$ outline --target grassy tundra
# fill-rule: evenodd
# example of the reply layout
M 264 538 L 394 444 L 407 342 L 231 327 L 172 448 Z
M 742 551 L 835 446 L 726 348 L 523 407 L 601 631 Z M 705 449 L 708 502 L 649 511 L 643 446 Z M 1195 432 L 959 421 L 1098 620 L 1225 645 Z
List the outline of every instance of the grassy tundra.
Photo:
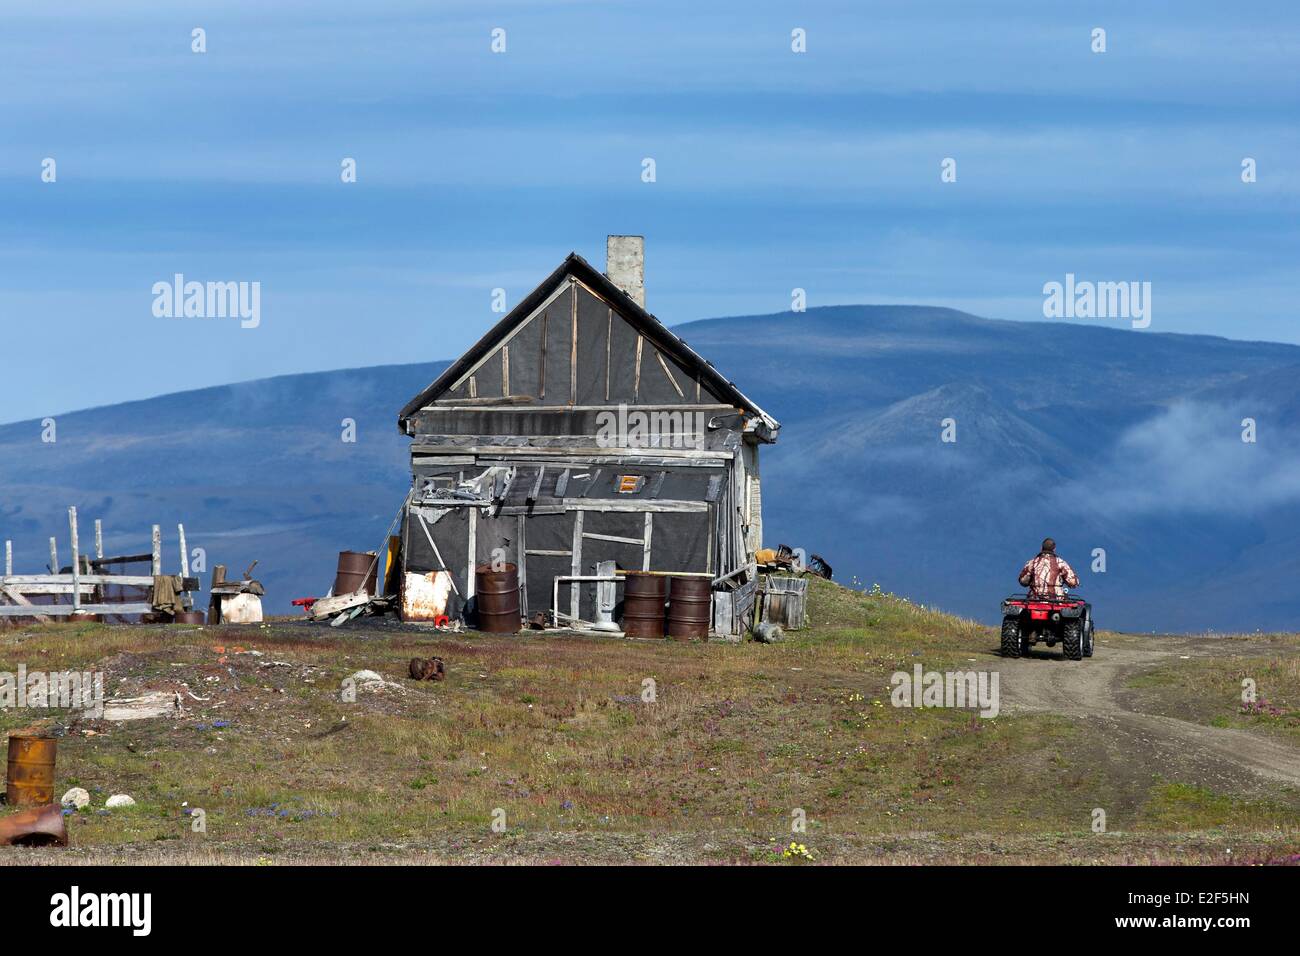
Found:
M 1245 638 L 1166 638 L 1099 633 L 1096 658 L 1073 663 L 1045 650 L 1029 660 L 1002 661 L 993 630 L 897 599 L 814 581 L 809 600 L 811 626 L 777 645 L 633 641 L 581 636 L 446 635 L 361 621 L 342 629 L 279 621 L 260 627 L 115 627 L 89 624 L 32 626 L 0 632 L 0 671 L 102 669 L 109 697 L 132 697 L 154 689 L 181 694 L 183 713 L 117 724 L 28 709 L 0 711 L 0 729 L 61 732 L 56 795 L 75 785 L 91 791 L 91 805 L 69 817 L 70 850 L 0 849 L 0 862 L 561 862 L 565 863 L 1138 862 L 1294 861 L 1300 847 L 1300 639 L 1293 634 Z M 1000 671 L 1001 714 L 985 720 L 970 710 L 891 707 L 890 675 L 919 663 L 927 670 Z M 410 657 L 434 655 L 446 660 L 447 680 L 422 684 L 405 676 Z M 390 684 L 341 700 L 343 679 L 362 668 L 379 672 Z M 1242 675 L 1255 678 L 1268 707 L 1245 711 L 1240 701 Z M 130 793 L 137 806 L 108 812 L 102 804 L 111 793 Z M 194 832 L 192 809 L 203 809 L 207 832 Z M 1096 808 L 1106 811 L 1106 833 L 1093 832 Z M 794 840 L 811 856 L 781 854 Z M 807 830 L 791 832 L 801 810 Z M 656 701 L 642 700 L 650 678 Z

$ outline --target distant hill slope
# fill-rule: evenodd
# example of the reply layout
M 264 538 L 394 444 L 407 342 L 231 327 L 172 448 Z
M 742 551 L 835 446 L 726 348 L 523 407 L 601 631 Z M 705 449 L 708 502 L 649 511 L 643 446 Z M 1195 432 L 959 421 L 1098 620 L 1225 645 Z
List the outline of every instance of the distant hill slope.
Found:
M 1079 571 L 1106 627 L 1169 630 L 1294 628 L 1300 603 L 1300 347 L 1062 324 L 991 321 L 948 309 L 898 306 L 845 306 L 774 315 L 713 319 L 675 329 L 783 423 L 779 444 L 763 451 L 766 538 L 823 554 L 842 580 L 858 580 L 989 621 L 1001 597 L 1015 589 L 1015 572 L 1047 533 Z M 254 559 L 279 611 L 295 596 L 322 593 L 330 583 L 337 550 L 377 547 L 407 487 L 406 442 L 395 428 L 396 410 L 446 365 L 427 363 L 292 376 L 186 393 L 61 416 L 57 444 L 42 445 L 37 421 L 0 426 L 0 536 L 14 538 L 20 568 L 41 567 L 53 532 L 65 543 L 65 505 L 105 519 L 112 550 L 132 550 L 146 543 L 149 524 L 184 520 L 193 543 L 207 547 L 211 561 L 241 568 Z M 343 418 L 357 421 L 357 443 L 340 442 Z M 1241 442 L 1244 418 L 1256 420 L 1257 442 Z M 1105 549 L 1106 573 L 1092 573 L 1093 549 Z M 956 421 L 956 443 L 940 441 L 945 418 Z

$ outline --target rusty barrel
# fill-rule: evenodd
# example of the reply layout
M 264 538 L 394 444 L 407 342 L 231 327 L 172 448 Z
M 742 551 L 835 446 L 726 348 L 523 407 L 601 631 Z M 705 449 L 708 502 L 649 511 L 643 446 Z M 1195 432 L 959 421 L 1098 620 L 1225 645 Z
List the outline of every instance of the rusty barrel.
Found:
M 11 735 L 8 739 L 8 753 L 6 783 L 6 802 L 12 806 L 49 804 L 54 801 L 54 789 L 57 740 L 50 738 Z
M 624 632 L 628 637 L 660 638 L 664 637 L 665 592 L 665 577 L 635 572 L 627 572 L 624 578 L 624 604 L 622 626 Z
M 376 594 L 378 560 L 376 552 L 362 552 L 344 551 L 339 553 L 336 576 L 333 591 L 335 596 L 351 594 L 363 589 L 373 598 Z
M 200 611 L 191 610 L 178 612 L 173 616 L 172 623 L 176 624 L 203 625 L 205 622 L 205 613 Z
M 498 570 L 494 570 L 491 565 L 485 564 L 477 566 L 475 574 L 475 590 L 478 613 L 478 630 L 492 633 L 517 633 L 521 627 L 520 598 L 517 565 L 505 564 Z
M 712 580 L 708 577 L 671 576 L 670 581 L 668 620 L 668 636 L 673 639 L 682 640 L 697 638 L 707 640 L 710 626 Z

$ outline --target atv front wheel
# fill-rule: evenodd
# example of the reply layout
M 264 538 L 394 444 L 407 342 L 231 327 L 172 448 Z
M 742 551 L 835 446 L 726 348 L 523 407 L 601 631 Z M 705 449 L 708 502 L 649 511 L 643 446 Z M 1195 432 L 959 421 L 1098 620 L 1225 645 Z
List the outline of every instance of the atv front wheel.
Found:
M 1094 628 L 1090 619 L 1089 619 L 1084 630 L 1083 656 L 1090 659 L 1093 655 L 1094 647 Z
M 1071 660 L 1081 660 L 1083 656 L 1083 629 L 1079 620 L 1071 620 L 1064 623 L 1062 629 L 1062 653 L 1065 658 Z
M 1017 658 L 1022 656 L 1024 645 L 1020 624 L 1018 617 L 1007 617 L 1003 620 L 1001 635 L 1001 653 L 1002 657 Z

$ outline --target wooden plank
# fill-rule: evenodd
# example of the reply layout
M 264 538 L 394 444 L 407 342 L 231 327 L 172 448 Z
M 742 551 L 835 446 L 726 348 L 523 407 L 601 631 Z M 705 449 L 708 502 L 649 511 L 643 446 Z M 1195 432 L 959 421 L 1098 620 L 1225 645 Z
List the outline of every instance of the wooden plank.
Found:
M 633 399 L 634 403 L 639 401 L 639 388 L 640 384 L 643 344 L 643 336 L 638 334 L 636 345 L 636 351 L 634 381 L 634 394 Z
M 50 553 L 50 564 L 49 569 L 52 574 L 57 574 L 59 570 L 60 566 L 58 562 L 57 551 L 57 544 L 55 536 L 49 539 Z
M 529 549 L 524 553 L 531 556 L 540 556 L 569 557 L 573 553 L 569 550 L 555 550 L 533 549 Z
M 181 573 L 182 577 L 189 577 L 190 572 L 186 538 L 183 524 L 178 524 L 178 532 L 181 561 Z
M 608 499 L 583 499 L 567 498 L 562 500 L 561 505 L 565 510 L 644 513 L 645 512 L 668 513 L 704 513 L 710 509 L 706 502 L 686 501 L 620 501 Z
M 478 508 L 470 509 L 468 528 L 468 562 L 466 589 L 466 600 L 475 596 L 475 570 L 477 562 L 476 545 Z
M 643 539 L 636 539 L 625 537 L 586 532 L 582 536 L 587 539 L 591 539 L 636 545 L 644 545 Z
M 22 606 L 0 605 L 0 617 L 32 617 L 43 618 L 47 616 L 71 616 L 75 610 L 71 604 L 58 605 Z M 145 603 L 111 604 L 85 604 L 80 607 L 79 613 L 90 615 L 132 615 L 153 613 L 152 605 Z
M 655 354 L 661 368 L 679 397 L 684 399 L 684 394 L 670 370 L 661 353 L 656 349 Z
M 81 589 L 80 585 L 81 569 L 81 561 L 80 557 L 77 512 L 75 506 L 68 509 L 72 555 L 72 603 L 74 612 L 80 610 L 81 600 Z
M 526 518 L 523 514 L 518 519 L 517 542 L 517 578 L 521 593 L 521 608 L 526 617 L 528 608 L 526 558 L 527 554 L 525 542 L 526 530 Z
M 143 563 L 150 561 L 152 556 L 146 552 L 142 554 L 110 556 L 96 559 L 90 562 L 92 567 L 99 567 L 112 564 Z
M 651 555 L 651 550 L 653 526 L 653 514 L 650 512 L 646 512 L 644 521 L 643 542 L 643 571 L 650 571 Z
M 23 595 L 27 596 L 36 595 L 71 595 L 74 590 L 74 585 L 70 584 L 45 584 L 27 585 L 20 587 L 9 585 L 4 586 L 6 594 L 11 590 Z M 89 595 L 94 595 L 95 586 L 90 584 L 83 580 L 78 586 L 82 594 Z
M 103 546 L 102 519 L 95 519 L 94 525 L 95 531 L 95 551 L 96 559 L 102 560 L 104 556 Z
M 6 540 L 5 545 L 5 575 L 7 576 L 13 574 L 12 551 L 12 540 Z
M 159 525 L 153 525 L 151 533 L 152 541 L 152 550 L 151 554 L 152 564 L 152 575 L 156 577 L 162 575 L 161 534 Z
M 8 597 L 21 607 L 34 608 L 35 606 L 21 593 L 11 588 L 4 586 L 0 586 L 0 592 Z M 18 615 L 10 614 L 6 616 L 29 616 L 33 617 L 39 621 L 46 621 L 49 619 L 40 613 L 30 612 L 25 615 Z M 0 615 L 4 612 L 4 605 L 0 605 Z
M 607 349 L 605 375 L 605 381 L 604 397 L 607 403 L 610 398 L 610 370 L 612 362 L 612 323 L 613 311 L 610 307 L 607 311 Z
M 609 411 L 609 405 L 571 405 L 535 407 L 518 407 L 522 402 L 514 402 L 507 406 L 490 408 L 494 412 L 511 412 L 531 414 L 568 414 L 575 411 Z M 681 412 L 687 411 L 737 412 L 736 407 L 718 403 L 671 404 L 659 403 L 641 405 L 629 403 L 623 406 L 626 410 L 661 411 Z M 441 412 L 482 412 L 485 408 L 461 398 L 440 400 L 427 410 Z M 490 397 L 481 400 L 482 405 L 498 406 L 503 402 L 500 397 Z M 513 396 L 522 399 L 530 399 L 530 396 Z
M 539 380 L 539 398 L 544 400 L 545 396 L 546 367 L 547 351 L 547 325 L 548 313 L 543 311 L 541 318 L 540 333 L 540 357 Z
M 576 284 L 570 281 L 571 299 L 571 358 L 570 365 L 571 373 L 570 380 L 571 392 L 569 405 L 574 405 L 577 401 L 578 366 L 577 360 L 578 350 L 578 298 Z
M 534 396 L 521 394 L 512 394 L 506 392 L 501 396 L 488 396 L 477 398 L 469 398 L 463 397 L 451 399 L 440 399 L 435 401 L 436 411 L 481 411 L 488 407 L 495 411 L 495 406 L 505 405 L 510 406 L 526 406 L 535 401 Z
M 82 574 L 79 581 L 84 585 L 113 585 L 142 587 L 152 585 L 154 577 L 147 575 L 118 575 Z M 62 574 L 50 575 L 7 575 L 0 579 L 0 584 L 17 587 L 24 590 L 23 585 L 64 585 L 71 586 L 73 582 L 73 574 Z M 190 578 L 187 583 L 195 580 Z
M 502 353 L 502 398 L 510 396 L 510 377 L 509 346 L 504 344 L 501 349 Z
M 734 453 L 725 449 L 696 449 L 654 448 L 650 455 L 643 449 L 629 449 L 621 454 L 615 449 L 609 447 L 572 445 L 555 447 L 530 445 L 526 446 L 485 444 L 468 446 L 413 445 L 411 451 L 416 454 L 435 454 L 444 450 L 453 450 L 459 454 L 473 454 L 481 457 L 504 456 L 514 459 L 523 454 L 539 457 L 629 459 L 649 459 L 659 460 L 678 459 L 689 460 L 696 459 L 709 462 L 711 467 L 723 467 L 726 462 L 734 458 Z
M 581 557 L 583 534 L 584 513 L 578 510 L 574 516 L 574 524 L 571 560 L 571 575 L 581 575 Z M 578 619 L 580 610 L 580 592 L 578 582 L 572 582 L 570 590 L 570 614 L 572 618 Z

